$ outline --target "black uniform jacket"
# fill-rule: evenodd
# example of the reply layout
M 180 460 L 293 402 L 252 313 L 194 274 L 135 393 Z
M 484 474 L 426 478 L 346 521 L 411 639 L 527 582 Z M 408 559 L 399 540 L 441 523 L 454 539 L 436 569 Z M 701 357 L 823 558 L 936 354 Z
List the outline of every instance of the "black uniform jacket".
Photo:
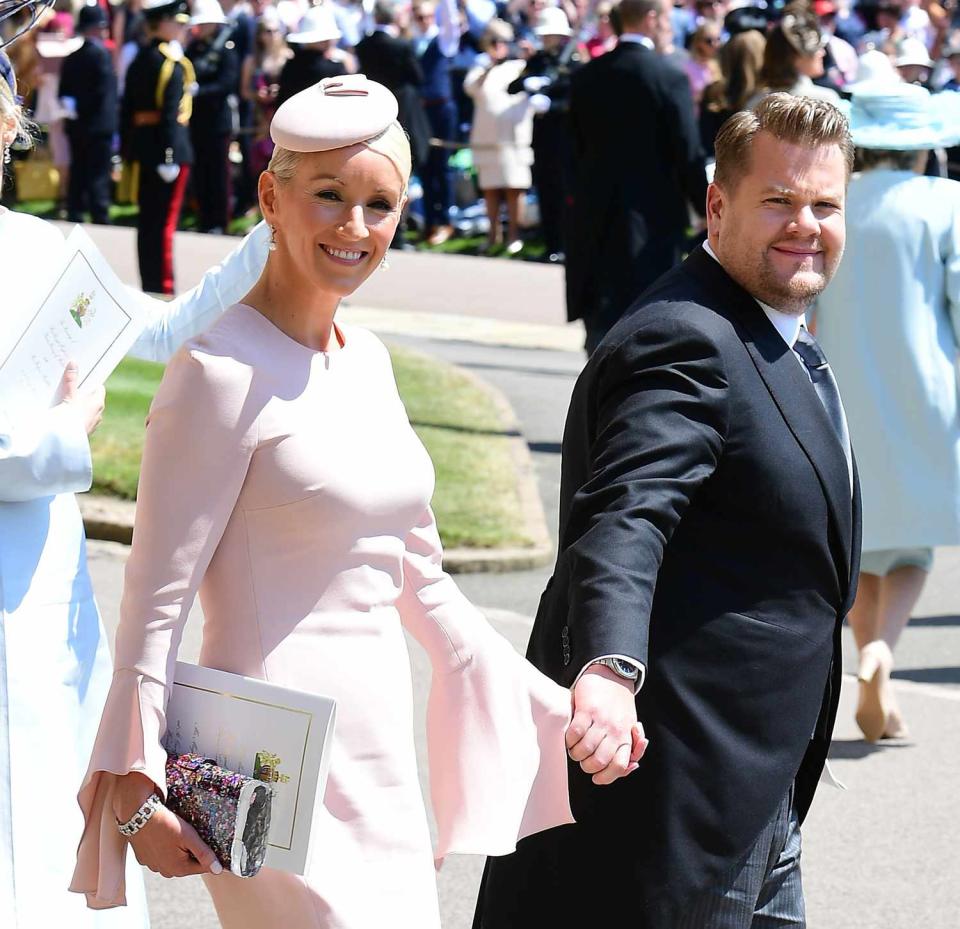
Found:
M 860 545 L 859 487 L 852 488 L 843 450 L 807 374 L 754 299 L 699 247 L 685 262 L 656 283 L 602 341 L 575 386 L 563 439 L 559 556 L 553 576 L 542 598 L 527 652 L 531 661 L 556 681 L 569 686 L 583 667 L 599 655 L 622 654 L 646 664 L 646 679 L 637 697 L 638 715 L 651 741 L 637 771 L 611 786 L 597 788 L 575 763 L 570 766 L 572 809 L 579 823 L 524 840 L 515 856 L 489 860 L 475 925 L 488 929 L 534 925 L 572 926 L 595 905 L 594 893 L 614 891 L 622 924 L 642 929 L 672 927 L 681 907 L 696 891 L 714 885 L 752 844 L 791 787 L 801 820 L 808 810 L 827 754 L 840 691 L 840 627 L 855 594 Z
M 398 120 L 409 135 L 415 167 L 424 163 L 429 153 L 430 126 L 422 105 L 420 89 L 424 79 L 422 70 L 411 42 L 388 34 L 382 31 L 377 31 L 363 38 L 355 48 L 361 71 L 370 79 L 382 84 L 392 91 L 397 98 L 399 107 Z
M 688 203 L 704 215 L 707 183 L 687 76 L 657 53 L 631 41 L 589 62 L 572 76 L 569 107 L 576 169 L 574 188 L 571 239 L 568 244 L 566 269 L 568 318 L 600 319 L 608 329 L 656 279 L 677 263 L 689 222 Z
M 100 135 L 113 135 L 118 129 L 118 83 L 111 56 L 102 43 L 87 38 L 81 47 L 64 59 L 58 93 L 59 97 L 73 97 L 76 101 L 77 119 L 65 123 L 69 132 L 87 136 Z
M 192 66 L 182 53 L 159 41 L 153 41 L 137 54 L 127 72 L 121 111 L 121 132 L 124 157 L 149 168 L 162 164 L 193 164 L 193 151 L 189 134 L 189 124 L 192 112 L 192 93 L 195 79 Z
M 233 129 L 234 114 L 230 102 L 231 95 L 236 95 L 240 70 L 240 64 L 233 41 L 220 34 L 213 41 L 195 40 L 187 46 L 186 55 L 194 67 L 197 83 L 197 91 L 193 101 L 191 128 L 193 132 L 211 136 L 229 134 Z

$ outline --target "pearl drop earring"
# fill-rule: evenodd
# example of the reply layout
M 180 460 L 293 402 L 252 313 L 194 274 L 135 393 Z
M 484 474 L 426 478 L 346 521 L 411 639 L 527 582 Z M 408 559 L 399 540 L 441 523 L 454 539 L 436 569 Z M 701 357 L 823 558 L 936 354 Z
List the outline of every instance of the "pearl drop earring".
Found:
M 276 227 L 271 225 L 270 228 L 270 238 L 268 246 L 269 251 L 273 252 L 277 249 L 276 232 Z

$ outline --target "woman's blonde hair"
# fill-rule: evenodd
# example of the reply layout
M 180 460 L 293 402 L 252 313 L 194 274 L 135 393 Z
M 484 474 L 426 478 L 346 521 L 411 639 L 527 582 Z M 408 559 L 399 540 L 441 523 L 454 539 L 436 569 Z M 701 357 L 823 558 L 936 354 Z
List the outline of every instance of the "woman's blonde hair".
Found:
M 401 178 L 405 195 L 412 168 L 412 158 L 409 140 L 406 133 L 398 121 L 394 121 L 382 133 L 362 142 L 365 146 L 389 159 L 395 166 Z M 289 181 L 296 171 L 301 153 L 293 151 L 277 146 L 266 169 L 272 173 L 281 181 Z

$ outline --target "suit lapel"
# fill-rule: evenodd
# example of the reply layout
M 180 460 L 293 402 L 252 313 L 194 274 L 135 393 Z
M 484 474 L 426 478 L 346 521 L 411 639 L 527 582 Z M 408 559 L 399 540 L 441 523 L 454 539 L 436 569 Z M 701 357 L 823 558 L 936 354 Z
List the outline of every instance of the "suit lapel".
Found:
M 849 582 L 854 529 L 854 518 L 849 473 L 843 449 L 826 412 L 804 370 L 756 301 L 725 272 L 719 264 L 699 248 L 688 258 L 688 263 L 696 274 L 711 285 L 711 291 L 731 313 L 751 358 L 783 418 L 816 471 L 841 542 L 840 576 Z

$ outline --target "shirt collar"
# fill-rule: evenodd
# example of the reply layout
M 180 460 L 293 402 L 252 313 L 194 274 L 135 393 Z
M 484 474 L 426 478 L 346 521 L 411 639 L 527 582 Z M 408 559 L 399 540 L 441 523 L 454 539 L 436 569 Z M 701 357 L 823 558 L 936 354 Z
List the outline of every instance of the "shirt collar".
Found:
M 651 50 L 655 50 L 655 45 L 652 39 L 648 36 L 636 33 L 623 33 L 619 38 L 619 43 L 630 43 L 639 44 Z
M 754 298 L 786 344 L 792 349 L 799 335 L 800 330 L 805 324 L 805 314 L 791 315 L 778 310 Z M 709 256 L 722 265 L 712 248 L 706 239 L 703 243 L 703 249 Z

